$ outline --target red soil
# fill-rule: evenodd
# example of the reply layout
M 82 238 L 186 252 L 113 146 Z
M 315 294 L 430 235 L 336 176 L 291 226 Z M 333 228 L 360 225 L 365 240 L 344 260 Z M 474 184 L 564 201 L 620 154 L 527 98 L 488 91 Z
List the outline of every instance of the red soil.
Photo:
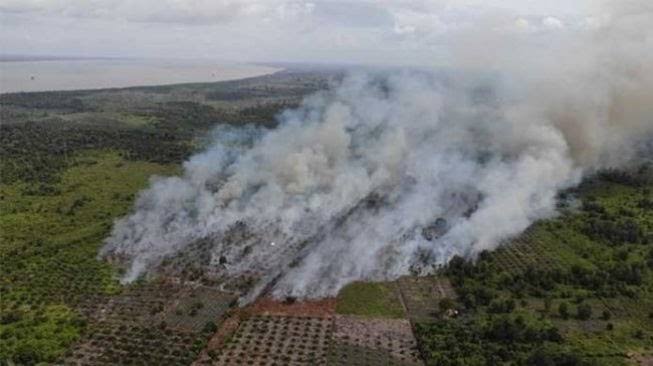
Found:
M 268 298 L 261 298 L 243 310 L 249 314 L 256 315 L 300 316 L 323 317 L 329 317 L 335 314 L 336 298 L 330 298 L 319 300 L 297 301 L 281 301 Z

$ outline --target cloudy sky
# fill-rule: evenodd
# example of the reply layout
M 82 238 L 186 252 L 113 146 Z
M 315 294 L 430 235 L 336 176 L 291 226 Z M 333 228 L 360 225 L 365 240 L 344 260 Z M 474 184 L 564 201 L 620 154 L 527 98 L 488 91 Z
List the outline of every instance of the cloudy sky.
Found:
M 466 30 L 480 27 L 508 33 L 534 35 L 569 30 L 580 31 L 600 21 L 601 14 L 597 6 L 599 0 L 455 0 L 407 1 L 324 0 L 302 1 L 266 0 L 0 0 L 0 53 L 7 54 L 194 58 L 206 58 L 239 61 L 289 61 L 411 64 L 427 64 L 445 62 L 447 43 Z

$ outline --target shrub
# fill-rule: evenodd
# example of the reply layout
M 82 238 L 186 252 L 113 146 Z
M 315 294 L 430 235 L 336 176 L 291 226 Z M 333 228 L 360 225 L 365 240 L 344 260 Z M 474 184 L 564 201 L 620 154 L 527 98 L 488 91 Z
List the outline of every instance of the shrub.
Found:
M 216 324 L 212 321 L 208 321 L 210 322 L 206 322 L 203 328 L 203 332 L 208 333 L 214 333 L 216 332 L 218 328 Z
M 455 304 L 453 300 L 447 297 L 443 298 L 439 301 L 439 310 L 444 313 L 450 310 L 455 308 Z
M 562 317 L 564 319 L 568 319 L 569 315 L 569 307 L 567 303 L 565 302 L 561 302 L 558 307 L 558 312 L 561 318 Z
M 590 305 L 588 304 L 580 304 L 577 308 L 577 318 L 580 320 L 587 320 L 591 318 L 592 314 L 592 309 Z
M 590 365 L 581 359 L 578 355 L 556 348 L 549 347 L 547 348 L 543 347 L 538 349 L 528 357 L 526 364 L 530 366 L 579 366 Z

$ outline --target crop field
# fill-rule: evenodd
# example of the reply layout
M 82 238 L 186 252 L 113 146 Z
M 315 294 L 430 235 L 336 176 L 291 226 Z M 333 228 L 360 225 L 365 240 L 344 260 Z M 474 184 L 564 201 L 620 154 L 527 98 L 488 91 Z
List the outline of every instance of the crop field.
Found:
M 212 358 L 211 364 L 218 365 L 252 364 L 259 365 L 325 365 L 328 344 L 332 331 L 332 322 L 330 318 L 314 317 L 272 316 L 252 316 L 242 322 L 236 332 L 225 345 L 223 349 Z
M 426 321 L 437 318 L 440 313 L 439 302 L 443 299 L 456 299 L 456 292 L 447 278 L 435 276 L 417 277 L 411 276 L 407 276 L 399 279 L 397 284 L 407 311 L 408 317 L 414 321 Z
M 328 355 L 328 365 L 421 365 L 416 342 L 412 334 L 410 323 L 404 319 L 365 318 L 339 315 L 334 318 L 334 333 Z
M 287 303 L 266 299 L 258 301 L 250 306 L 240 309 L 222 324 L 221 328 L 228 328 L 224 333 L 220 328 L 214 337 L 219 339 L 209 341 L 207 351 L 203 353 L 195 364 L 200 365 L 390 365 L 421 365 L 415 339 L 412 334 L 410 323 L 405 319 L 396 319 L 384 317 L 345 315 L 336 314 L 337 304 L 342 298 L 315 301 Z
M 160 365 L 190 364 L 194 359 L 203 345 L 203 340 L 195 334 L 176 331 L 162 330 L 158 328 L 131 326 L 116 327 L 112 325 L 102 323 L 91 327 L 92 335 L 74 348 L 71 355 L 62 362 L 67 365 L 141 365 L 154 363 Z
M 547 240 L 546 236 L 546 232 L 538 227 L 532 227 L 516 238 L 501 244 L 501 247 L 490 254 L 497 265 L 511 273 L 522 273 L 531 268 L 552 269 L 559 268 L 565 265 L 565 256 L 561 255 L 564 251 L 569 250 L 556 240 Z
M 64 363 L 74 365 L 93 365 L 138 364 L 156 362 L 156 364 L 190 364 L 203 348 L 208 338 L 215 330 L 233 301 L 233 296 L 208 288 L 166 283 L 138 284 L 123 291 L 120 295 L 107 297 L 104 302 L 97 303 L 95 311 L 89 315 L 89 332 L 68 353 Z
M 107 296 L 121 291 L 114 277 L 115 271 L 108 265 L 95 259 L 98 248 L 110 227 L 112 218 L 125 213 L 129 207 L 133 193 L 145 184 L 152 174 L 171 174 L 176 168 L 150 163 L 125 161 L 113 152 L 88 152 L 82 156 L 76 157 L 70 168 L 66 169 L 56 183 L 39 187 L 17 183 L 0 187 L 3 202 L 0 217 L 1 244 L 0 305 L 4 320 L 0 326 L 0 332 L 4 338 L 0 355 L 5 352 L 22 354 L 27 360 L 36 357 L 53 361 L 78 337 L 86 321 L 82 315 L 92 313 L 95 301 L 101 301 Z
M 358 282 L 350 284 L 341 290 L 336 307 L 336 312 L 340 314 L 354 315 L 372 317 L 397 318 L 403 318 L 405 315 L 405 311 L 402 305 L 399 292 L 394 283 L 366 283 Z
M 325 364 L 329 344 L 333 331 L 334 299 L 315 301 L 282 302 L 267 298 L 262 298 L 248 306 L 233 310 L 209 342 L 207 348 L 194 364 L 197 365 L 314 365 Z

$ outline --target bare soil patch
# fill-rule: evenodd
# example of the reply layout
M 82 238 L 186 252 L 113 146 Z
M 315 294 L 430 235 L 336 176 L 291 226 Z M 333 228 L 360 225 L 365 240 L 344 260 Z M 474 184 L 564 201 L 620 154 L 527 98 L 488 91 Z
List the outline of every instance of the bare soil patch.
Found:
M 265 315 L 294 316 L 329 317 L 335 313 L 336 299 L 330 298 L 319 300 L 295 301 L 280 301 L 269 298 L 261 298 L 249 307 L 246 311 L 252 314 Z

